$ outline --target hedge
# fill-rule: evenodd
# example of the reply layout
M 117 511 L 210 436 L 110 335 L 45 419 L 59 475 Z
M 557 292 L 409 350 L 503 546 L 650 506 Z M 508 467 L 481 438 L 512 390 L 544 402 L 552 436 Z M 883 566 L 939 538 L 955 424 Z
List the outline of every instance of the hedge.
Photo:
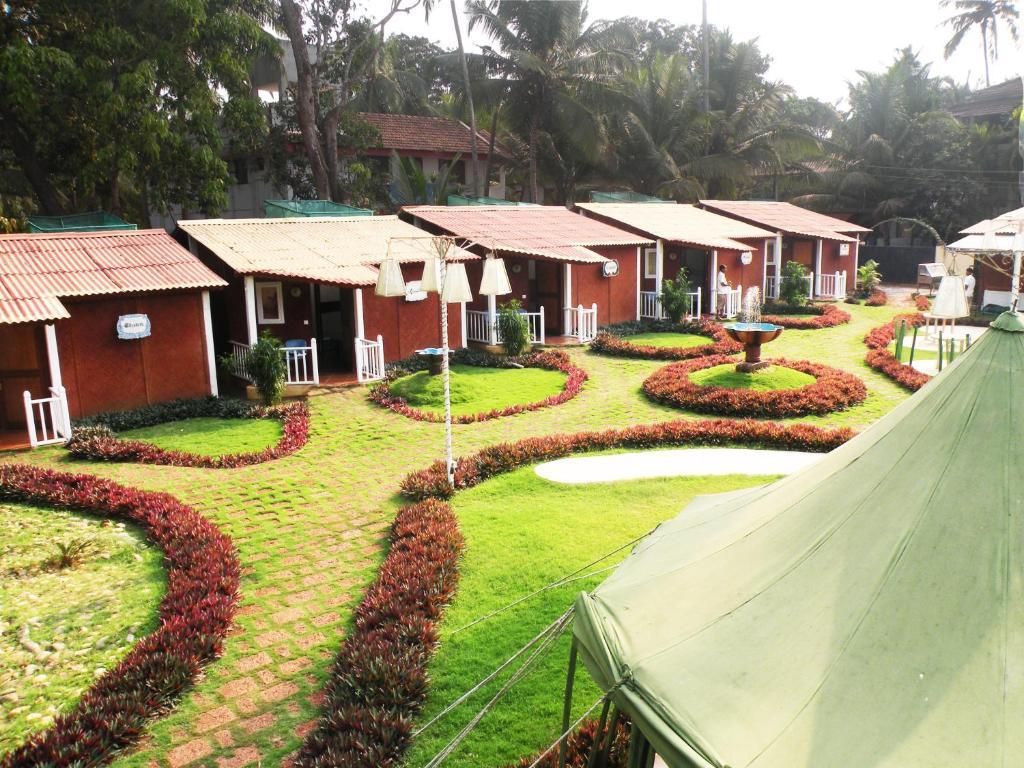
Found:
M 805 330 L 826 328 L 848 323 L 852 316 L 833 304 L 809 304 L 802 307 L 789 307 L 785 305 L 774 304 L 765 306 L 762 316 L 762 322 L 770 323 L 790 329 Z M 794 314 L 812 314 L 816 317 L 793 317 Z
M 73 458 L 93 461 L 124 462 L 207 468 L 233 468 L 261 463 L 291 454 L 306 444 L 309 432 L 309 412 L 306 404 L 301 402 L 268 407 L 235 400 L 208 397 L 178 400 L 124 412 L 100 414 L 77 423 L 66 446 Z M 282 420 L 283 435 L 277 443 L 260 451 L 212 456 L 182 451 L 166 450 L 148 442 L 118 438 L 115 432 L 197 417 L 242 418 L 271 418 Z
M 690 374 L 696 371 L 736 361 L 728 357 L 716 356 L 698 360 L 678 362 L 661 368 L 645 380 L 642 386 L 644 393 L 653 400 L 687 410 L 708 414 L 776 418 L 787 418 L 815 414 L 819 415 L 847 408 L 863 401 L 868 394 L 864 383 L 853 374 L 828 366 L 808 361 L 771 360 L 772 364 L 793 369 L 814 376 L 815 382 L 799 388 L 761 391 L 724 387 L 699 385 L 690 379 Z
M 368 766 L 387 768 L 400 765 L 409 744 L 414 720 L 423 707 L 428 685 L 427 667 L 438 644 L 437 623 L 454 593 L 458 577 L 458 561 L 464 544 L 454 513 L 445 501 L 452 496 L 443 460 L 405 477 L 400 493 L 414 502 L 400 510 L 390 532 L 390 549 L 378 576 L 355 613 L 355 628 L 336 657 L 325 692 L 324 712 L 300 749 L 295 765 L 301 768 Z M 576 452 L 614 448 L 644 448 L 666 445 L 748 445 L 826 452 L 849 440 L 855 434 L 849 429 L 824 429 L 808 425 L 782 425 L 764 422 L 724 420 L 679 421 L 623 429 L 535 438 L 493 446 L 457 460 L 456 487 L 469 488 L 489 478 L 539 460 L 556 458 Z M 580 758 L 569 765 L 578 766 L 587 745 L 587 728 L 596 729 L 592 724 L 571 738 L 569 754 Z M 622 735 L 617 733 L 616 750 L 621 749 Z
M 27 768 L 39 766 L 94 766 L 109 762 L 118 752 L 138 742 L 148 721 L 166 711 L 195 679 L 202 666 L 219 656 L 239 600 L 240 565 L 232 540 L 197 512 L 166 494 L 135 490 L 103 479 L 14 464 L 0 465 L 0 498 L 4 500 L 47 505 L 127 520 L 143 527 L 149 538 L 162 548 L 167 569 L 167 591 L 159 607 L 160 627 L 138 641 L 118 665 L 102 675 L 84 694 L 72 710 L 58 716 L 49 728 L 30 737 L 24 744 L 0 758 L 0 768 Z
M 568 377 L 562 392 L 532 403 L 519 404 L 476 414 L 452 415 L 452 422 L 462 424 L 479 422 L 562 404 L 578 395 L 587 379 L 586 371 L 572 364 L 565 351 L 549 350 L 507 359 L 489 356 L 498 360 L 508 360 L 505 365 L 488 365 L 482 367 L 534 367 L 563 372 Z M 409 405 L 405 399 L 393 393 L 389 384 L 400 376 L 407 374 L 403 367 L 395 367 L 390 371 L 387 379 L 371 389 L 369 399 L 380 406 L 418 421 L 441 422 L 445 420 L 443 414 L 417 409 Z
M 612 356 L 664 360 L 683 360 L 712 355 L 734 354 L 743 351 L 743 345 L 731 339 L 720 324 L 707 318 L 674 324 L 666 321 L 645 321 L 605 326 L 590 344 L 590 349 L 597 353 Z M 631 343 L 628 336 L 647 332 L 672 332 L 707 336 L 710 340 L 710 344 L 693 347 L 664 347 Z
M 890 322 L 872 329 L 866 335 L 864 341 L 869 349 L 865 362 L 872 368 L 884 374 L 908 390 L 916 391 L 929 381 L 932 377 L 898 360 L 887 348 L 895 340 L 897 322 L 906 321 L 909 327 L 919 327 L 925 323 L 925 317 L 920 313 L 896 315 Z

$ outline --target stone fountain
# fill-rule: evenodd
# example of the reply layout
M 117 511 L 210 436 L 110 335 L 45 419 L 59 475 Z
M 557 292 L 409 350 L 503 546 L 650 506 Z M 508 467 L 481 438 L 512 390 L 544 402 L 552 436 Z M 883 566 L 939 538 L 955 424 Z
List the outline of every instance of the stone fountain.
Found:
M 777 338 L 784 328 L 773 324 L 761 322 L 761 305 L 759 289 L 753 286 L 745 294 L 738 322 L 725 325 L 724 329 L 732 339 L 744 345 L 746 360 L 736 365 L 736 371 L 750 373 L 768 367 L 769 363 L 760 360 L 761 346 Z

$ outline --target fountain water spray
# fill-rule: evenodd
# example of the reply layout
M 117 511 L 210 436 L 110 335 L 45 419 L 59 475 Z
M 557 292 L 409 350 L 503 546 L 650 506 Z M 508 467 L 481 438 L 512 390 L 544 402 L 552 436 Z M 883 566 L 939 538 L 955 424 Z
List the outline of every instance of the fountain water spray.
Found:
M 760 297 L 760 290 L 756 287 L 751 287 L 746 292 L 742 304 L 740 315 L 740 321 L 744 323 L 761 323 L 762 309 Z
M 782 331 L 782 326 L 761 322 L 761 309 L 760 292 L 757 287 L 752 287 L 745 294 L 740 314 L 740 322 L 725 325 L 724 329 L 731 338 L 743 344 L 745 351 L 745 360 L 736 366 L 736 371 L 750 373 L 768 367 L 769 363 L 761 361 L 760 356 L 761 345 L 775 339 Z

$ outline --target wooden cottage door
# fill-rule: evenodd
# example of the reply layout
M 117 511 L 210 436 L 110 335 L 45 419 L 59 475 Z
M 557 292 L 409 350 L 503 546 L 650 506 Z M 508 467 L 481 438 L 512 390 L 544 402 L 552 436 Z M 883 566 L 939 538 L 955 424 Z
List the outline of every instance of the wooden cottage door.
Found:
M 530 305 L 536 312 L 543 305 L 545 316 L 545 335 L 557 335 L 562 332 L 563 308 L 563 264 L 556 262 L 538 259 L 535 263 L 534 279 L 530 283 Z
M 35 399 L 41 397 L 47 392 L 48 376 L 43 329 L 39 323 L 0 324 L 0 430 L 24 429 L 27 425 L 25 421 L 23 393 L 27 389 Z

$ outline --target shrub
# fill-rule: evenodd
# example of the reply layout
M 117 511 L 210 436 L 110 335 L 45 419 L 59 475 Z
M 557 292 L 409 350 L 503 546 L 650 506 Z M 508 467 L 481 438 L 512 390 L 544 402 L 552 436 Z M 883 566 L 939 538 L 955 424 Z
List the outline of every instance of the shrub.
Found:
M 884 291 L 878 290 L 874 290 L 866 300 L 865 302 L 865 306 L 885 306 L 888 302 L 888 296 Z
M 568 376 L 563 391 L 537 402 L 513 405 L 477 414 L 452 415 L 453 423 L 474 423 L 562 404 L 579 394 L 587 378 L 586 371 L 572 364 L 567 353 L 557 350 L 550 350 L 530 354 L 506 361 L 517 366 L 541 368 L 563 372 Z M 402 368 L 393 368 L 389 373 L 388 378 L 370 390 L 370 400 L 380 406 L 419 421 L 444 422 L 444 415 L 411 407 L 406 400 L 392 392 L 390 382 L 407 373 Z
M 151 540 L 163 549 L 167 571 L 167 591 L 160 605 L 160 628 L 140 639 L 118 665 L 101 675 L 71 710 L 58 716 L 49 728 L 30 737 L 24 744 L 0 758 L 0 768 L 95 766 L 103 764 L 140 739 L 147 721 L 167 710 L 192 683 L 202 666 L 219 656 L 239 600 L 240 565 L 232 541 L 199 513 L 166 494 L 135 490 L 103 479 L 14 464 L 0 465 L 0 500 L 48 505 L 127 520 L 142 526 Z
M 816 377 L 816 382 L 794 389 L 758 391 L 715 386 L 704 386 L 694 383 L 688 375 L 694 371 L 734 362 L 731 358 L 720 356 L 674 363 L 660 369 L 645 380 L 642 386 L 644 393 L 655 401 L 692 411 L 719 415 L 750 416 L 769 418 L 787 418 L 815 414 L 823 414 L 844 409 L 863 401 L 867 393 L 865 385 L 857 376 L 835 368 L 807 361 L 772 360 L 772 364 L 791 368 Z
M 565 739 L 565 768 L 588 768 L 598 726 L 598 720 L 589 719 Z M 627 768 L 628 764 L 630 739 L 630 724 L 623 718 L 616 718 L 614 735 L 609 753 L 607 762 L 601 764 L 603 768 Z M 536 764 L 537 768 L 560 768 L 560 749 L 556 747 L 542 757 L 534 756 L 523 758 L 516 764 L 516 768 L 528 768 Z M 602 729 L 601 734 L 596 740 L 599 749 L 603 747 L 609 729 L 607 725 Z
M 832 327 L 850 322 L 851 315 L 832 304 L 815 304 L 810 303 L 798 309 L 785 305 L 767 305 L 764 310 L 772 314 L 762 314 L 762 322 L 770 323 L 791 329 L 818 329 Z M 813 314 L 817 316 L 811 318 L 801 317 L 791 317 L 798 311 L 803 314 Z
M 683 360 L 710 355 L 733 354 L 743 351 L 743 346 L 729 337 L 721 324 L 707 318 L 679 323 L 672 323 L 653 321 L 626 323 L 607 326 L 600 331 L 590 345 L 591 351 L 611 356 L 636 358 L 670 360 Z M 706 336 L 710 339 L 707 345 L 680 348 L 635 344 L 629 341 L 629 336 L 650 331 L 683 333 Z
M 808 302 L 808 272 L 804 265 L 795 261 L 789 261 L 783 265 L 781 282 L 779 288 L 779 298 L 791 307 L 801 307 Z
M 875 260 L 870 259 L 857 268 L 857 284 L 856 295 L 861 298 L 866 298 L 870 297 L 881 283 L 882 279 L 882 275 L 878 270 L 878 265 Z
M 896 324 L 904 319 L 911 327 L 925 324 L 925 318 L 920 314 L 902 314 L 894 317 L 892 321 L 869 331 L 864 340 L 869 349 L 865 362 L 872 368 L 891 378 L 902 386 L 912 391 L 920 389 L 931 377 L 898 360 L 888 349 L 890 343 L 894 342 L 896 331 Z
M 494 445 L 458 460 L 455 475 L 456 489 L 470 488 L 490 478 L 542 460 L 550 460 L 576 453 L 623 448 L 636 449 L 670 446 L 718 446 L 743 445 L 790 450 L 827 452 L 849 440 L 855 434 L 849 428 L 826 429 L 804 424 L 785 425 L 773 422 L 728 419 L 710 420 L 681 419 L 661 423 L 595 432 L 585 432 L 529 438 L 512 443 Z M 448 485 L 445 462 L 438 460 L 428 468 L 408 474 L 401 485 L 401 494 L 410 500 L 449 499 L 453 492 Z
M 307 443 L 309 430 L 309 411 L 304 402 L 269 407 L 212 397 L 193 400 L 179 400 L 120 413 L 99 414 L 77 424 L 65 446 L 72 458 L 93 461 L 126 462 L 207 468 L 232 468 L 256 464 L 276 459 L 294 452 Z M 111 426 L 125 430 L 199 416 L 216 416 L 230 418 L 273 418 L 283 421 L 283 435 L 276 444 L 261 451 L 213 456 L 163 449 L 149 442 L 119 439 Z
M 287 374 L 287 365 L 281 341 L 268 331 L 264 331 L 255 344 L 246 351 L 241 360 L 242 371 L 253 383 L 264 405 L 270 405 L 279 402 Z M 224 367 L 231 368 L 234 360 L 230 357 L 225 357 L 220 361 Z
M 688 313 L 690 302 L 689 294 L 692 290 L 692 285 L 685 268 L 681 268 L 675 280 L 667 279 L 663 281 L 661 292 L 661 306 L 672 322 L 678 324 Z
M 528 320 L 522 313 L 522 305 L 517 299 L 513 299 L 499 306 L 496 323 L 506 353 L 513 357 L 520 355 L 530 345 L 530 336 Z
M 355 612 L 354 627 L 336 657 L 325 692 L 324 712 L 300 749 L 294 765 L 309 768 L 316 766 L 396 766 L 409 744 L 413 722 L 427 695 L 427 665 L 438 643 L 436 625 L 455 590 L 458 578 L 457 563 L 464 544 L 454 514 L 447 504 L 433 499 L 401 508 L 390 531 L 390 549 L 377 578 Z
M 931 300 L 926 296 L 920 294 L 914 295 L 914 301 L 917 311 L 922 312 L 926 312 L 930 310 L 931 306 Z

